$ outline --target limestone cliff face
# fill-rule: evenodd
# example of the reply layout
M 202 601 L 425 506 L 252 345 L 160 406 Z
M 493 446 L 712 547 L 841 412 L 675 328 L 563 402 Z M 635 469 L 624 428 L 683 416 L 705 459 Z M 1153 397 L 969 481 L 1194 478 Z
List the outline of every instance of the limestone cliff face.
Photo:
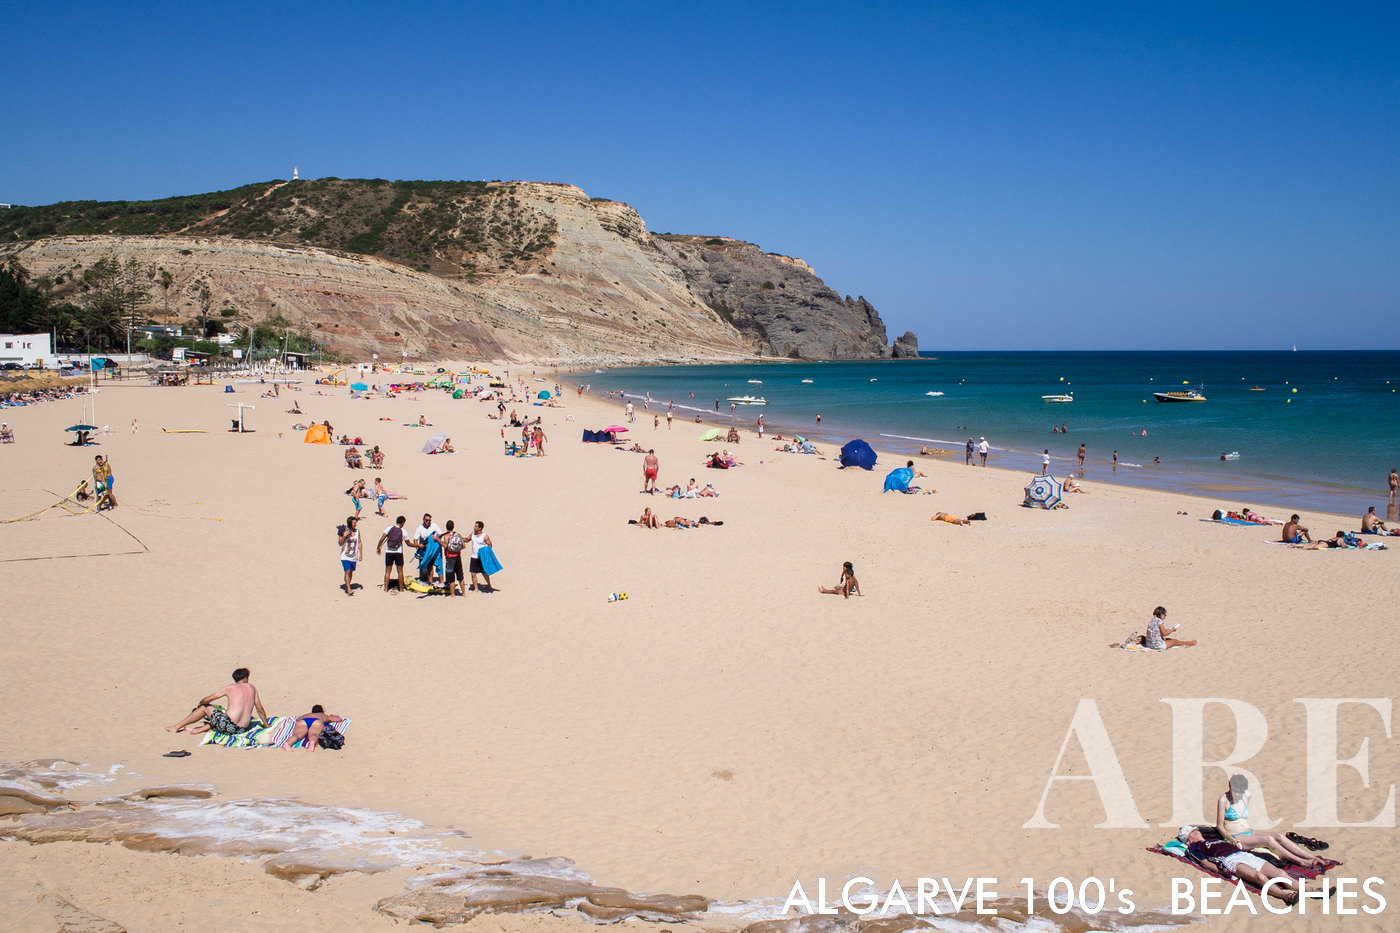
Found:
M 574 186 L 533 182 L 474 183 L 329 181 L 267 184 L 222 193 L 116 208 L 85 203 L 25 209 L 0 228 L 0 257 L 13 254 L 35 276 L 49 276 L 71 292 L 82 271 L 103 257 L 134 258 L 150 274 L 151 319 L 183 321 L 195 316 L 206 287 L 211 310 L 233 309 L 232 327 L 277 315 L 333 348 L 354 356 L 429 358 L 529 359 L 570 364 L 717 361 L 776 355 L 807 358 L 876 358 L 887 355 L 884 324 L 867 301 L 839 298 L 802 261 L 770 254 L 742 241 L 653 236 L 635 210 L 619 202 L 591 198 Z
M 695 294 L 748 337 L 762 355 L 809 359 L 879 358 L 888 355 L 885 326 L 874 308 L 863 298 L 843 298 L 825 285 L 806 262 L 792 257 L 766 253 L 753 244 L 729 238 L 669 235 L 655 237 L 658 249 L 684 271 Z

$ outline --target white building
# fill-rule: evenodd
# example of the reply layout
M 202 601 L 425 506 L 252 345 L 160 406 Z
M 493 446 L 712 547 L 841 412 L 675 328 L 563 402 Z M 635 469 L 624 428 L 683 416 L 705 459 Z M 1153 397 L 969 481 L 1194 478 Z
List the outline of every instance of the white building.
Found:
M 34 334 L 0 334 L 0 365 L 7 363 L 17 363 L 27 368 L 36 363 L 52 362 L 54 354 L 52 350 L 51 333 L 36 333 Z

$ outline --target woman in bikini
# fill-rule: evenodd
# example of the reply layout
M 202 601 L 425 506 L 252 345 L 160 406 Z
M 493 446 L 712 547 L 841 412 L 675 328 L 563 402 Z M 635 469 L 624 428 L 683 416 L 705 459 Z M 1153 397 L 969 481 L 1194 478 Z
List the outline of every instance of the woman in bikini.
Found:
M 822 594 L 835 595 L 841 595 L 848 599 L 851 595 L 862 596 L 858 580 L 854 574 L 852 561 L 845 561 L 842 566 L 841 578 L 837 586 L 829 588 L 818 586 L 818 592 Z
M 326 713 L 322 705 L 314 704 L 310 712 L 299 717 L 292 732 L 280 747 L 289 751 L 296 742 L 305 739 L 306 743 L 305 750 L 312 753 L 318 749 L 320 737 L 327 723 L 343 722 L 343 717 Z
M 1252 829 L 1248 822 L 1250 796 L 1248 778 L 1242 774 L 1235 774 L 1230 777 L 1228 788 L 1218 801 L 1216 828 L 1223 840 L 1239 846 L 1245 850 L 1256 847 L 1265 847 L 1284 860 L 1297 863 L 1305 867 L 1315 869 L 1323 867 L 1324 860 L 1320 857 L 1309 853 L 1282 833 L 1264 831 Z

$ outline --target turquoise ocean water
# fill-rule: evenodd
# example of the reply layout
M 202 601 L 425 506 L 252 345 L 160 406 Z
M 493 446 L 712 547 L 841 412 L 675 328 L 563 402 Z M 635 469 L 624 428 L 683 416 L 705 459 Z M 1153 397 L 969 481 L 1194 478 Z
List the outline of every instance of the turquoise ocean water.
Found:
M 1040 450 L 1049 447 L 1057 475 L 1074 471 L 1077 445 L 1087 445 L 1086 474 L 1090 482 L 1113 482 L 1205 494 L 1228 506 L 1273 506 L 1360 514 L 1370 504 L 1385 512 L 1387 471 L 1400 464 L 1400 351 L 1284 351 L 1280 352 L 1102 351 L 1094 352 L 945 352 L 915 360 L 621 368 L 572 374 L 571 381 L 589 384 L 594 395 L 623 390 L 630 396 L 651 395 L 651 412 L 663 413 L 672 400 L 679 416 L 750 425 L 762 411 L 767 433 L 799 433 L 833 444 L 861 436 L 879 449 L 913 453 L 924 444 L 961 451 L 966 438 L 986 436 L 994 451 L 991 465 L 1038 471 Z M 1157 403 L 1150 393 L 1188 388 L 1202 387 L 1206 403 Z M 739 407 L 731 417 L 727 398 L 745 395 L 765 397 L 765 407 Z M 1073 392 L 1073 404 L 1046 404 L 1040 396 Z M 1053 423 L 1067 425 L 1067 434 L 1051 433 Z M 1235 452 L 1240 458 L 1221 462 L 1220 454 Z M 1110 457 L 1116 448 L 1120 463 L 1113 471 Z

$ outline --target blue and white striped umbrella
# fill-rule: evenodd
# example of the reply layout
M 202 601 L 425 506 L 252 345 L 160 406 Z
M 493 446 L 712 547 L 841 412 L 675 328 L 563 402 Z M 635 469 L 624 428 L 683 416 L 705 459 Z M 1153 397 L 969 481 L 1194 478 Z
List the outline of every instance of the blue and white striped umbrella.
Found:
M 1063 500 L 1063 483 L 1052 475 L 1043 474 L 1033 477 L 1029 485 L 1025 486 L 1025 497 L 1023 505 L 1034 508 L 1052 509 Z

